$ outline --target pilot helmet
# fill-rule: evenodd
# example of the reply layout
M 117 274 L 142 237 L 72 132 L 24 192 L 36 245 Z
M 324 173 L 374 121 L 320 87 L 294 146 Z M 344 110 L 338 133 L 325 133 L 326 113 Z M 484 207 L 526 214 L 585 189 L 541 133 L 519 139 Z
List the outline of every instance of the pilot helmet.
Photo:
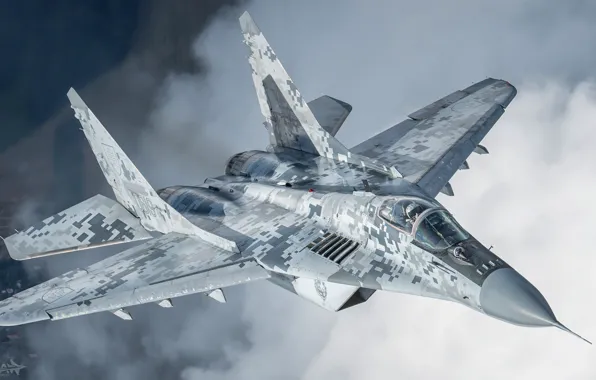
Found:
M 406 206 L 404 211 L 406 216 L 411 219 L 413 220 L 418 216 L 420 209 L 419 205 L 414 202 L 411 202 Z

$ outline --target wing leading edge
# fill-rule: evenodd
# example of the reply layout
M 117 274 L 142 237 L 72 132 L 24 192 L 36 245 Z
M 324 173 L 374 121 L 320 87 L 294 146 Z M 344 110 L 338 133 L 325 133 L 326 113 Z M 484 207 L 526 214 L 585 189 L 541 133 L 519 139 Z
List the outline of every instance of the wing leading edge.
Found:
M 353 151 L 396 166 L 405 179 L 417 184 L 433 197 L 442 191 L 450 195 L 454 195 L 448 182 L 459 168 L 467 168 L 466 158 L 473 152 L 486 153 L 486 149 L 478 145 L 502 115 L 505 109 L 517 94 L 516 88 L 506 81 L 489 78 L 460 91 L 455 92 L 409 115 L 410 118 L 388 129 L 352 148 Z

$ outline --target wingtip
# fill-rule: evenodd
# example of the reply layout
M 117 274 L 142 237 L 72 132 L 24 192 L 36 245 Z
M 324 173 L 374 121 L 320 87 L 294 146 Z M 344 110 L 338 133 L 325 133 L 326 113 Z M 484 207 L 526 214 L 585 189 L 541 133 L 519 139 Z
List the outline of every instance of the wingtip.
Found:
M 71 106 L 78 108 L 88 108 L 84 101 L 82 99 L 79 95 L 74 88 L 71 87 L 67 93 L 67 96 L 71 104 Z
M 44 309 L 38 309 L 26 312 L 20 311 L 23 307 L 21 300 L 17 298 L 19 293 L 17 293 L 17 296 L 13 296 L 2 301 L 0 305 L 0 326 L 5 327 L 12 327 L 51 319 L 50 315 L 46 313 Z
M 19 232 L 7 237 L 2 239 L 5 247 L 9 255 L 13 260 L 21 261 L 27 259 L 27 253 L 19 249 L 19 243 L 23 243 L 20 241 L 23 237 L 22 233 Z

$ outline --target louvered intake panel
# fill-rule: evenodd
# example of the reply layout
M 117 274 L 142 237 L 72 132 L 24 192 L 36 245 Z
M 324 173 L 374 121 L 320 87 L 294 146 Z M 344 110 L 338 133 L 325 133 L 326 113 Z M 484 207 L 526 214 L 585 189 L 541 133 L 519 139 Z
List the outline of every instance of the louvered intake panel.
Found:
M 358 247 L 359 243 L 333 233 L 326 232 L 323 236 L 317 238 L 307 246 L 310 250 L 325 258 L 338 264 L 340 264 L 348 258 L 350 254 L 354 252 Z

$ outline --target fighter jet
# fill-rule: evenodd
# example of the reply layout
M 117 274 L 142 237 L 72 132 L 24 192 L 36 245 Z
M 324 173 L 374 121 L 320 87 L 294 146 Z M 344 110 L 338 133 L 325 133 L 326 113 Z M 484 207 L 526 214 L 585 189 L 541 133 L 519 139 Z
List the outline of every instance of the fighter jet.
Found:
M 245 151 L 232 156 L 225 165 L 225 174 L 196 184 L 154 189 L 130 160 L 73 88 L 67 93 L 74 112 L 108 183 L 112 187 L 116 201 L 98 194 L 4 240 L 12 259 L 21 260 L 131 242 L 140 243 L 86 268 L 71 271 L 0 302 L 0 325 L 19 325 L 38 321 L 63 319 L 98 312 L 110 312 L 123 319 L 132 319 L 131 306 L 148 303 L 171 308 L 173 298 L 200 292 L 225 303 L 225 288 L 264 279 L 333 312 L 366 302 L 377 291 L 388 291 L 453 301 L 506 322 L 524 326 L 553 326 L 569 332 L 557 319 L 544 297 L 529 281 L 466 231 L 435 198 L 439 193 L 454 195 L 449 179 L 460 169 L 468 169 L 467 158 L 471 153 L 489 153 L 480 143 L 518 92 L 509 82 L 490 78 L 450 94 L 410 114 L 406 120 L 349 149 L 334 137 L 353 107 L 327 95 L 307 103 L 250 15 L 246 12 L 239 18 L 259 104 L 270 144 L 262 150 Z

